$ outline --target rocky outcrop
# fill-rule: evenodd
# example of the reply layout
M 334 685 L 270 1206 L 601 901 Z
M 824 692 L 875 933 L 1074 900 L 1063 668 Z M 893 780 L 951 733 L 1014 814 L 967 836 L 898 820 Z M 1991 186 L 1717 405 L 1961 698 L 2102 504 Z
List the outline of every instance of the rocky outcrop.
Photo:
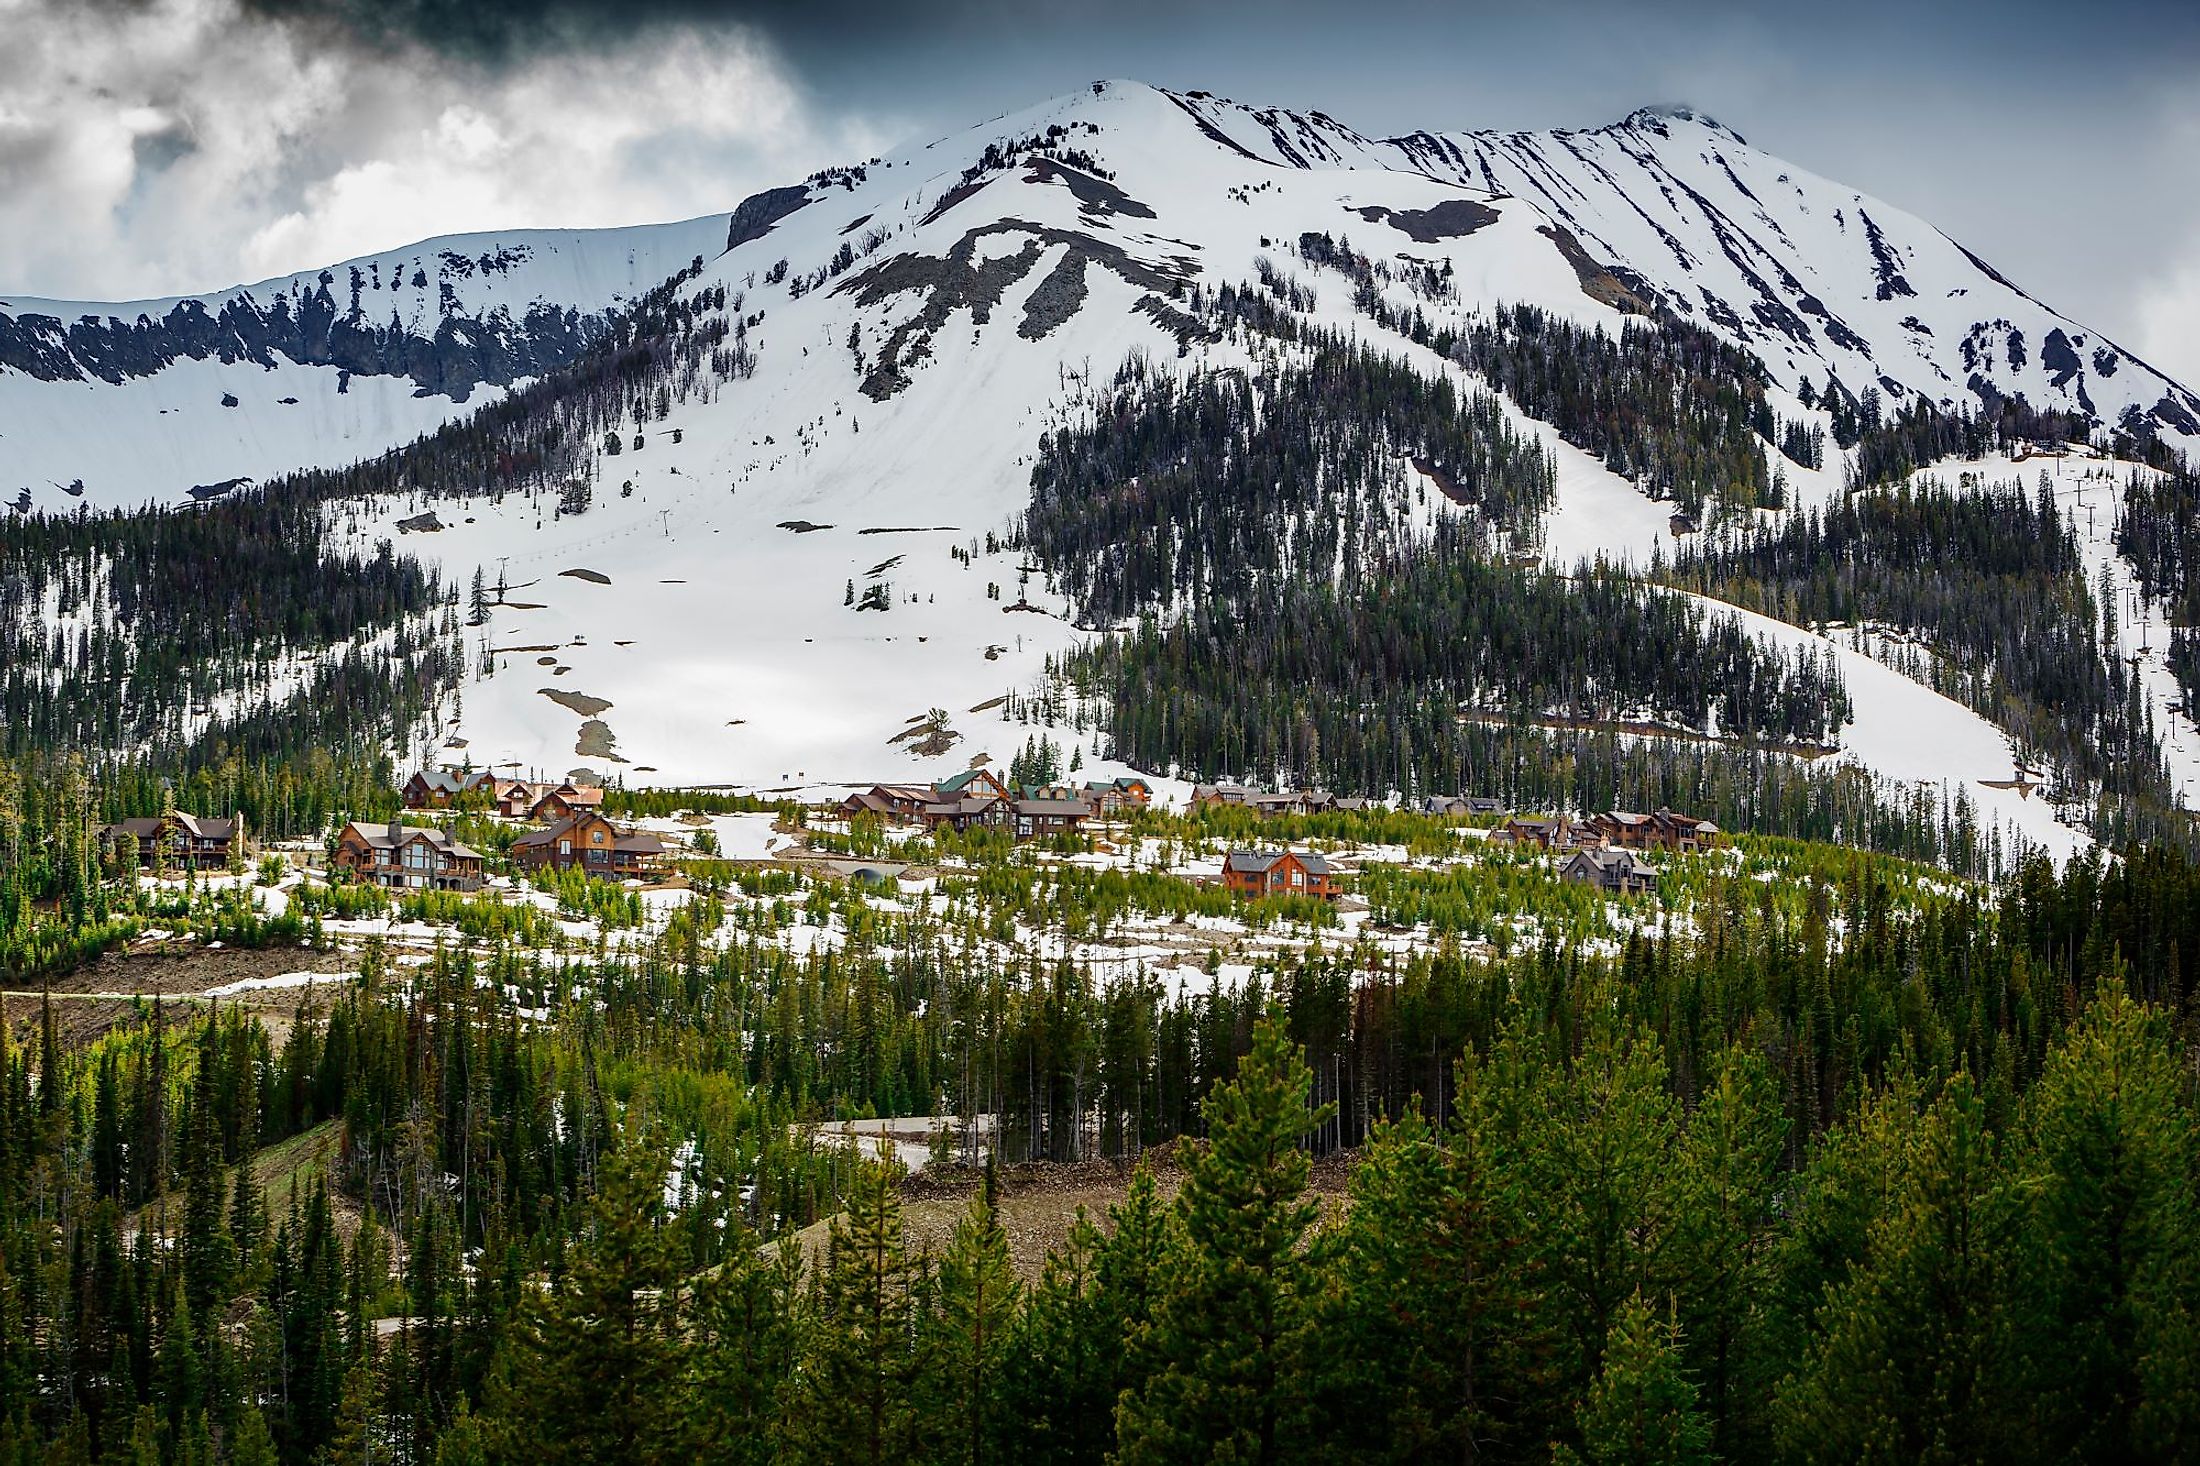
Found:
M 727 251 L 762 237 L 777 223 L 811 202 L 808 188 L 802 184 L 771 189 L 749 196 L 732 213 L 726 245 Z

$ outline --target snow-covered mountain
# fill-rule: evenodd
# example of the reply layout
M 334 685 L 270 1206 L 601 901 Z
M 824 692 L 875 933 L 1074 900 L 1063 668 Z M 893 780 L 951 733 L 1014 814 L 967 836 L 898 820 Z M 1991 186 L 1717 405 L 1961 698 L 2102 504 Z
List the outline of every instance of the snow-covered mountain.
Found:
M 1304 169 L 1396 168 L 1530 202 L 1544 215 L 1555 244 L 1588 271 L 1602 265 L 1640 296 L 1753 351 L 1790 387 L 1837 378 L 1853 393 L 1876 386 L 1896 409 L 1914 394 L 1951 411 L 2022 395 L 2034 408 L 2070 410 L 2126 431 L 2200 443 L 2200 398 L 2113 342 L 2037 300 L 1971 251 L 1911 214 L 1782 161 L 1712 119 L 1686 108 L 1644 108 L 1611 127 L 1545 132 L 1422 132 L 1375 142 L 1324 116 L 1256 109 L 1196 94 L 1177 99 L 1216 144 L 1236 148 L 1246 160 Z
M 1950 410 L 2011 398 L 2083 414 L 2106 427 L 2200 445 L 2200 398 L 2103 336 L 2057 313 L 1923 220 L 1787 163 L 1688 109 L 1644 109 L 1607 128 L 1545 132 L 1425 132 L 1373 140 L 1328 117 L 1116 82 L 983 125 L 898 159 L 832 171 L 751 197 L 732 212 L 662 226 L 452 236 L 209 295 L 109 304 L 0 296 L 0 497 L 56 508 L 72 497 L 115 504 L 176 497 L 200 487 L 368 457 L 448 420 L 491 393 L 571 360 L 613 311 L 699 257 L 721 262 L 713 278 L 747 274 L 729 266 L 820 235 L 831 251 L 934 227 L 983 191 L 985 223 L 1005 225 L 1027 196 L 963 174 L 996 150 L 1061 129 L 1112 181 L 1070 168 L 1051 170 L 1055 186 L 1079 191 L 1069 233 L 1114 240 L 1151 221 L 1145 259 L 1147 291 L 1177 279 L 1218 283 L 1246 273 L 1242 236 L 1350 232 L 1375 253 L 1463 255 L 1479 268 L 1461 294 L 1478 303 L 1533 301 L 1609 321 L 1613 310 L 1666 310 L 1755 352 L 1789 389 L 1837 378 L 1852 394 L 1876 387 L 1892 411 L 1916 396 Z M 850 233 L 794 216 L 835 198 L 864 206 Z M 1280 218 L 1285 180 L 1291 198 L 1322 203 Z M 1500 226 L 1479 247 L 1454 249 L 1490 223 Z
M 349 266 L 239 293 L 258 327 L 209 336 L 217 306 L 51 307 L 17 300 L 0 313 L 0 490 L 42 506 L 141 501 L 290 466 L 375 455 L 577 347 L 601 313 L 705 256 L 678 295 L 728 331 L 727 369 L 632 410 L 581 514 L 560 513 L 551 498 L 387 499 L 346 514 L 361 544 L 395 536 L 432 507 L 439 527 L 401 540 L 462 584 L 480 567 L 508 588 L 479 653 L 494 674 L 469 686 L 442 732 L 453 757 L 560 772 L 581 765 L 648 780 L 786 785 L 945 775 L 982 751 L 1004 760 L 1030 731 L 1001 721 L 1001 698 L 1035 685 L 1048 658 L 1086 637 L 1041 572 L 995 540 L 1027 506 L 1040 435 L 1092 412 L 1092 396 L 1136 353 L 1178 371 L 1250 369 L 1279 350 L 1274 340 L 1207 328 L 1186 309 L 1188 294 L 1256 280 L 1266 263 L 1296 274 L 1299 315 L 1472 386 L 1468 371 L 1378 324 L 1352 280 L 1295 259 L 1303 235 L 1336 235 L 1400 273 L 1376 294 L 1458 328 L 1506 303 L 1610 329 L 1657 311 L 1717 332 L 1763 359 L 1783 418 L 1822 422 L 1796 394 L 1836 376 L 1848 391 L 1963 405 L 2015 394 L 2184 448 L 2200 446 L 2200 399 L 2092 332 L 2053 313 L 1919 220 L 1778 161 L 1705 118 L 1648 111 L 1596 132 L 1365 137 L 1322 115 L 1272 111 L 1130 83 L 1105 83 L 955 135 L 752 197 L 727 214 L 658 229 L 467 242 L 457 259 L 528 247 L 508 272 L 459 272 L 444 310 L 440 244 L 391 252 L 367 272 L 353 313 Z M 2077 838 L 2012 783 L 2009 740 L 1978 715 L 1841 647 L 1859 707 L 1843 754 L 1892 776 L 1967 787 L 1988 819 L 2064 850 Z M 1642 558 L 1671 544 L 1670 508 L 1516 411 L 1557 462 L 1558 501 L 1541 530 L 1547 558 Z M 394 315 L 373 377 L 283 333 L 307 301 L 358 328 Z M 2166 729 L 2200 777 L 2200 751 L 2159 666 L 2142 666 Z M 1789 471 L 1795 505 L 1823 503 L 1842 489 L 1839 462 Z M 1420 515 L 1461 512 L 1402 462 L 1399 489 Z M 947 754 L 920 754 L 907 731 L 946 710 L 957 734 Z M 166 346 L 122 351 L 142 314 Z M 481 322 L 494 321 L 498 352 L 465 355 Z M 410 350 L 447 339 L 457 366 Z M 1407 288 L 1414 274 L 1444 282 L 1439 298 Z M 1772 640 L 1810 634 L 1763 623 Z
M 673 224 L 594 230 L 519 230 L 447 237 L 213 294 L 118 303 L 63 302 L 22 296 L 0 296 L 0 496 L 53 507 L 74 499 L 123 504 L 163 500 L 224 483 L 368 458 L 471 409 L 483 396 L 572 361 L 616 311 L 691 262 L 723 250 L 727 219 L 722 214 Z

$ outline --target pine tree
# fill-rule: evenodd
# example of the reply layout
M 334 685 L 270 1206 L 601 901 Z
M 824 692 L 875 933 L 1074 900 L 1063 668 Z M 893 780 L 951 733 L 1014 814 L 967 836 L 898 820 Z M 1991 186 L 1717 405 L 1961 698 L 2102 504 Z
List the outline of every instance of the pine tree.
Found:
M 449 1426 L 444 1430 L 438 1440 L 434 1457 L 434 1466 L 489 1466 L 490 1459 L 484 1432 L 462 1398 Z
M 634 1141 L 608 1155 L 598 1166 L 596 1191 L 587 1206 L 587 1222 L 561 1286 L 531 1301 L 512 1333 L 508 1371 L 493 1402 L 499 1456 L 548 1464 L 617 1460 L 644 1466 L 680 1458 L 678 1422 L 666 1407 L 675 1365 L 674 1344 L 680 1308 L 663 1227 L 666 1156 L 653 1146 Z
M 1309 1269 L 1301 1248 L 1318 1210 L 1304 1195 L 1311 1165 L 1300 1139 L 1328 1118 L 1328 1109 L 1308 1111 L 1312 1075 L 1273 1020 L 1262 1019 L 1235 1079 L 1212 1092 L 1204 1108 L 1210 1144 L 1189 1158 L 1178 1204 L 1184 1230 L 1166 1265 L 1167 1287 L 1152 1324 L 1158 1371 L 1136 1395 L 1126 1394 L 1118 1410 L 1119 1459 L 1128 1465 L 1212 1461 L 1270 1463 L 1285 1459 L 1298 1394 Z
M 1795 1460 L 1834 1462 L 1955 1462 L 2021 1454 L 2022 1403 L 2010 1389 L 2008 1263 L 2012 1249 L 2011 1214 L 1976 1088 L 1959 1073 L 1919 1119 L 1895 1195 L 1870 1228 L 1867 1254 L 1851 1275 L 1828 1294 L 1817 1321 L 1818 1333 L 1799 1373 L 1783 1381 L 1774 1405 L 1781 1446 Z
M 797 1338 L 795 1313 L 801 1270 L 800 1249 L 785 1245 L 767 1260 L 754 1233 L 735 1219 L 728 1223 L 727 1258 L 697 1283 L 693 1317 L 694 1336 L 685 1358 L 684 1396 L 688 1436 L 695 1459 L 713 1466 L 763 1466 L 772 1459 L 780 1390 L 794 1369 Z
M 847 1192 L 846 1212 L 832 1222 L 825 1261 L 808 1306 L 808 1335 L 793 1397 L 782 1415 L 791 1456 L 797 1461 L 880 1466 L 916 1457 L 926 1423 L 914 1397 L 919 1365 L 914 1349 L 921 1270 L 905 1253 L 896 1165 L 866 1158 L 860 1160 Z
M 313 1458 L 319 1466 L 370 1466 L 377 1456 L 387 1457 L 389 1450 L 378 1440 L 377 1375 L 369 1358 L 356 1361 L 345 1373 L 339 1405 L 332 1430 Z
M 1017 1423 L 1016 1458 L 1033 1466 L 1099 1466 L 1114 1442 L 1114 1409 L 1123 1368 L 1123 1330 L 1096 1278 L 1096 1260 L 1107 1241 L 1081 1208 L 1063 1244 L 1050 1252 L 1041 1277 L 1017 1318 L 1007 1349 L 1004 1394 L 1008 1416 Z
M 1337 1459 L 1371 1461 L 1462 1459 L 1501 1448 L 1518 1431 L 1520 1406 L 1551 1393 L 1534 1372 L 1535 1350 L 1524 1289 L 1511 1271 L 1519 1247 L 1492 1225 L 1474 1138 L 1464 1130 L 1445 1147 L 1414 1105 L 1397 1122 L 1377 1124 L 1352 1177 L 1352 1205 L 1320 1257 L 1329 1286 L 1321 1301 L 1314 1379 L 1316 1418 L 1332 1424 L 1324 1449 Z
M 230 1466 L 277 1466 L 279 1459 L 266 1419 L 258 1408 L 247 1404 L 239 1408 L 229 1456 Z
M 2200 1145 L 2190 1094 L 2165 1025 L 2113 982 L 2103 985 L 2073 1033 L 2056 1049 L 2028 1100 L 2019 1169 L 2028 1206 L 2019 1238 L 2023 1275 L 2013 1292 L 2030 1356 L 2028 1397 L 2037 1402 L 2043 1445 L 2071 1459 L 2165 1462 L 2191 1458 L 2200 1445 L 2200 1226 L 2191 1174 Z
M 1576 1414 L 1579 1454 L 1561 1447 L 1555 1459 L 1592 1466 L 1708 1466 L 1714 1459 L 1710 1425 L 1698 1409 L 1696 1389 L 1684 1370 L 1676 1327 L 1658 1320 L 1639 1295 L 1627 1301 L 1616 1314 L 1600 1372 Z
M 202 1326 L 210 1322 L 216 1308 L 227 1300 L 235 1254 L 224 1222 L 225 1196 L 220 1138 L 215 1113 L 217 1074 L 214 1018 L 210 1015 L 201 1033 L 199 1058 L 189 1127 L 185 1202 L 181 1245 L 186 1302 Z
M 42 1117 L 51 1116 L 59 1110 L 62 1097 L 60 1053 L 58 1035 L 52 1011 L 50 986 L 42 986 L 40 1012 L 39 1087 L 39 1113 Z
M 1006 1350 L 1019 1307 L 1021 1290 L 1012 1267 L 1006 1234 L 999 1222 L 995 1203 L 996 1179 L 989 1164 L 984 1188 L 959 1223 L 939 1267 L 929 1364 L 942 1413 L 952 1424 L 943 1443 L 943 1460 L 985 1466 L 987 1462 L 1014 1459 L 1014 1434 L 1004 1429 L 1003 1396 L 1007 1371 Z
M 1770 1274 L 1769 1252 L 1774 1238 L 1787 1127 L 1770 1073 L 1755 1052 L 1738 1047 L 1726 1051 L 1689 1120 L 1681 1145 L 1672 1275 L 1679 1280 L 1691 1363 L 1704 1391 L 1704 1406 L 1715 1427 L 1715 1447 L 1728 1459 L 1763 1456 L 1770 1446 L 1761 1433 L 1759 1403 L 1768 1396 L 1773 1377 L 1766 1342 L 1754 1336 Z

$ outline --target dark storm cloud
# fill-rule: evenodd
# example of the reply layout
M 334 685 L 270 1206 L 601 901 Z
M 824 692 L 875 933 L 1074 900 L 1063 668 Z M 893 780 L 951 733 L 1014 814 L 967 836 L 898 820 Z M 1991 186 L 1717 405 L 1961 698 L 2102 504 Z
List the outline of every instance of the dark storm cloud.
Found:
M 799 26 L 814 8 L 789 0 L 758 0 L 730 5 L 721 0 L 245 0 L 245 9 L 261 17 L 295 26 L 325 41 L 388 48 L 415 46 L 471 62 L 496 66 L 548 51 L 584 49 L 643 32 L 675 26 L 732 22 Z

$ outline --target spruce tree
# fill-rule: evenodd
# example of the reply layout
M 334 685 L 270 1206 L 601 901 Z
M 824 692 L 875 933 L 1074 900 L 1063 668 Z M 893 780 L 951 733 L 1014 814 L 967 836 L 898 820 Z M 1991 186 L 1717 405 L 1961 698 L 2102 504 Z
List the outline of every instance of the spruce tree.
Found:
M 1585 1466 L 1709 1466 L 1714 1459 L 1710 1424 L 1698 1409 L 1697 1390 L 1684 1369 L 1675 1326 L 1659 1320 L 1639 1294 L 1620 1307 L 1602 1355 L 1602 1369 L 1576 1413 L 1578 1451 L 1560 1447 L 1553 1459 Z
M 858 1164 L 847 1193 L 846 1212 L 831 1223 L 825 1260 L 807 1305 L 807 1335 L 792 1397 L 782 1415 L 790 1455 L 796 1461 L 883 1466 L 915 1457 L 927 1423 L 914 1397 L 919 1372 L 915 1344 L 922 1270 L 905 1252 L 896 1165 L 864 1157 Z
M 584 1228 L 561 1286 L 531 1301 L 514 1328 L 509 1369 L 495 1402 L 498 1456 L 556 1465 L 614 1460 L 645 1466 L 679 1459 L 677 1418 L 668 1408 L 680 1309 L 665 1233 L 663 1187 L 669 1161 L 659 1148 L 636 1141 L 603 1158 Z
M 1178 1204 L 1183 1230 L 1165 1265 L 1166 1288 L 1151 1324 L 1156 1372 L 1135 1395 L 1127 1392 L 1118 1409 L 1119 1459 L 1129 1466 L 1203 1460 L 1267 1464 L 1287 1458 L 1302 1385 L 1302 1332 L 1311 1277 L 1302 1247 L 1318 1208 L 1304 1197 L 1311 1164 L 1300 1140 L 1328 1117 L 1328 1107 L 1310 1113 L 1311 1074 L 1273 1019 L 1262 1019 L 1235 1079 L 1212 1092 L 1204 1107 L 1210 1142 L 1189 1157 Z
M 1004 1430 L 1003 1403 L 1010 1333 L 1019 1310 L 1021 1289 L 1012 1267 L 1006 1234 L 997 1218 L 994 1173 L 989 1164 L 984 1188 L 960 1221 L 938 1269 L 936 1310 L 932 1319 L 929 1363 L 933 1387 L 949 1426 L 942 1444 L 942 1460 L 974 1466 L 1015 1459 L 1012 1434 Z

